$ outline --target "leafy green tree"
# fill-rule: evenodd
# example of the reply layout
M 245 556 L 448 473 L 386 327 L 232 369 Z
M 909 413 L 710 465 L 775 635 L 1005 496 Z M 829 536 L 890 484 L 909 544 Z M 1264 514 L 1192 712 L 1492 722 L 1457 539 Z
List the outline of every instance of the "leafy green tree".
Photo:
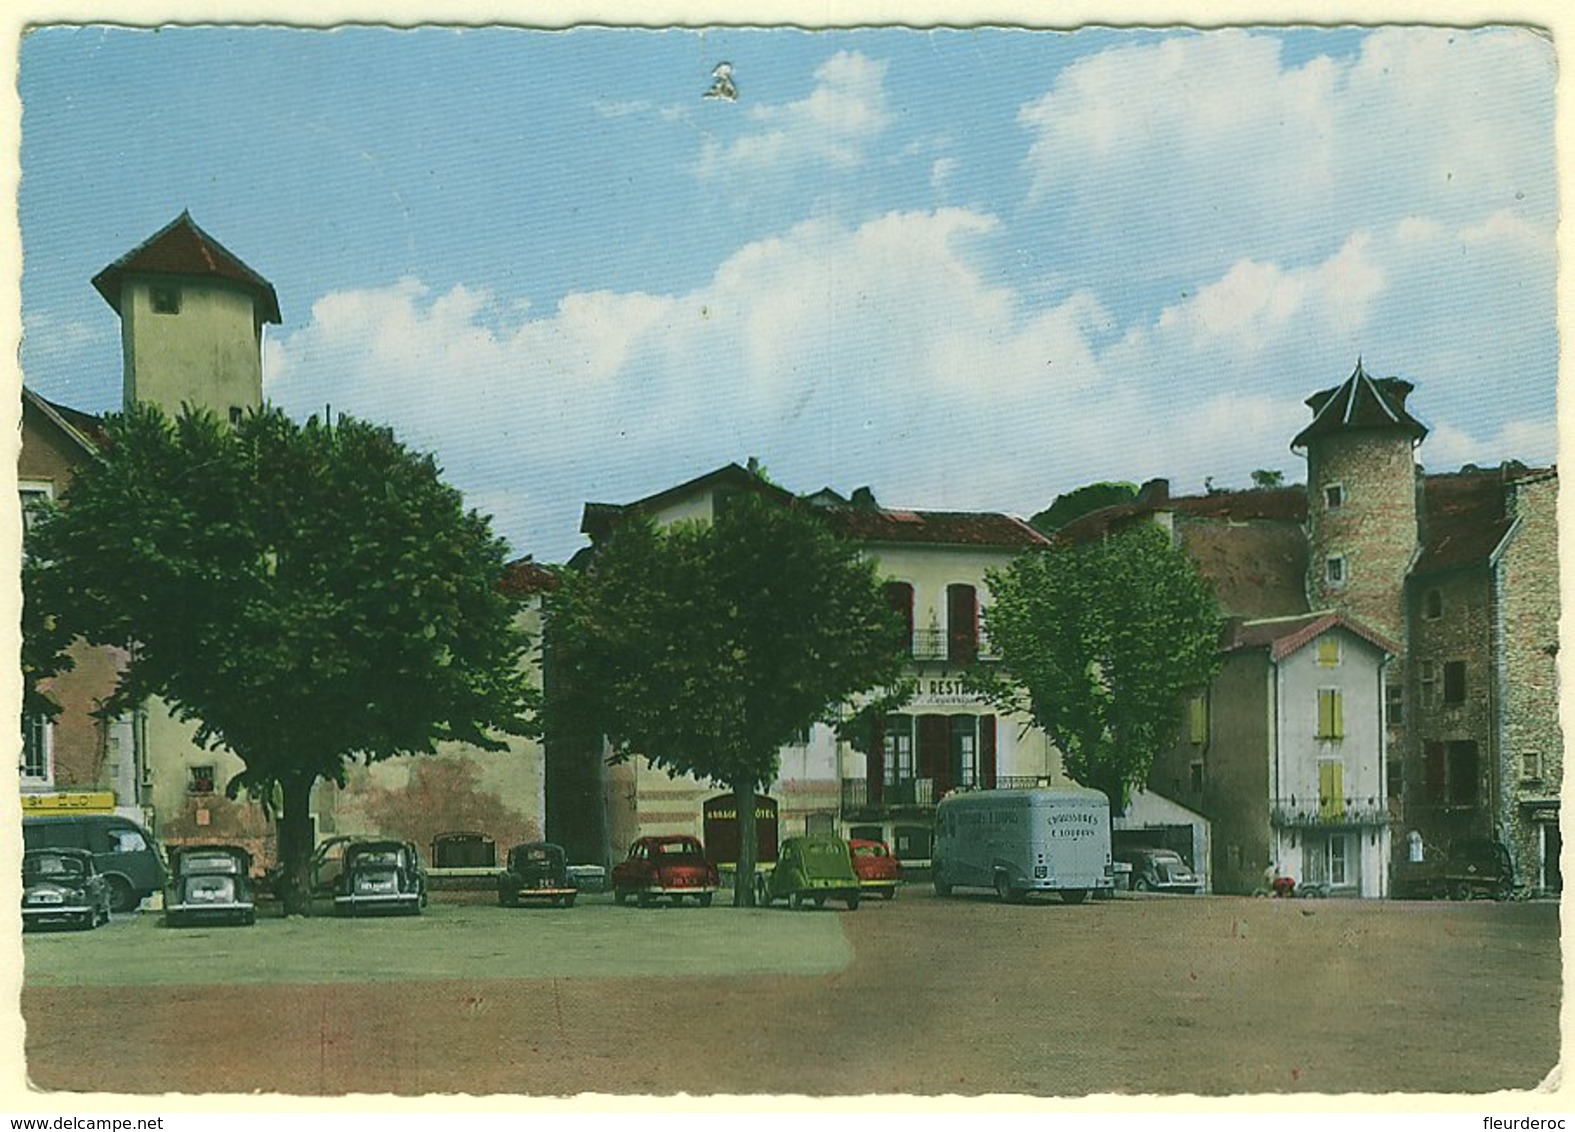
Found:
M 547 633 L 555 664 L 566 666 L 578 693 L 572 703 L 553 703 L 548 720 L 549 740 L 559 729 L 571 734 L 587 717 L 608 740 L 613 762 L 641 755 L 674 774 L 688 774 L 733 790 L 741 845 L 734 903 L 752 906 L 756 849 L 755 794 L 778 774 L 778 750 L 814 721 L 832 721 L 860 693 L 897 682 L 907 658 L 897 618 L 887 604 L 873 564 L 806 508 L 774 502 L 747 492 L 730 496 L 712 523 L 684 522 L 661 528 L 648 521 L 629 521 L 598 547 L 585 570 L 567 573 L 548 607 Z
M 1212 590 L 1162 528 L 1145 522 L 1086 544 L 1059 543 L 1016 559 L 1004 569 L 987 573 L 993 599 L 988 626 L 1006 674 L 985 688 L 1001 707 L 1028 712 L 1062 752 L 1068 775 L 1108 794 L 1115 815 L 1125 811 L 1132 787 L 1145 781 L 1155 755 L 1175 743 L 1181 719 L 1179 701 L 1184 692 L 1207 685 L 1218 669 L 1220 621 Z
M 1085 515 L 1102 508 L 1131 502 L 1137 498 L 1139 487 L 1131 482 L 1108 481 L 1087 485 L 1058 496 L 1047 509 L 1032 516 L 1029 522 L 1036 530 L 1048 535 Z
M 1284 476 L 1282 471 L 1270 469 L 1258 469 L 1250 473 L 1254 489 L 1275 489 L 1284 486 Z
M 388 429 L 349 419 L 296 425 L 274 408 L 250 414 L 231 429 L 206 411 L 187 411 L 172 421 L 153 406 L 141 405 L 106 420 L 107 448 L 81 468 L 57 508 L 33 526 L 24 574 L 25 623 L 49 627 L 32 648 L 45 657 L 62 636 L 130 648 L 130 659 L 104 712 L 113 715 L 158 696 L 182 720 L 196 723 L 196 742 L 237 754 L 245 768 L 226 785 L 227 795 L 281 796 L 280 847 L 286 911 L 306 911 L 305 870 L 311 850 L 310 791 L 319 778 L 343 783 L 348 762 L 434 751 L 438 741 L 455 740 L 502 750 L 497 732 L 531 733 L 538 704 L 521 662 L 531 642 L 515 622 L 516 603 L 498 587 L 507 555 L 485 517 L 464 509 L 460 493 L 442 483 L 435 460 L 405 449 Z M 34 677 L 47 673 L 48 659 L 35 664 Z

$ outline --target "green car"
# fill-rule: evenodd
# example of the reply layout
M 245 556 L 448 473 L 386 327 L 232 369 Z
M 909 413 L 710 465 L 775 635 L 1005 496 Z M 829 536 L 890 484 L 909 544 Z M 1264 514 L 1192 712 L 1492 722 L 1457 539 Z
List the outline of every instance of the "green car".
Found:
M 828 834 L 787 838 L 781 845 L 776 865 L 771 872 L 756 875 L 757 904 L 768 906 L 778 899 L 786 899 L 794 910 L 799 909 L 807 899 L 819 908 L 829 899 L 845 901 L 849 911 L 858 909 L 860 898 L 860 882 L 854 870 L 848 843 L 842 839 Z

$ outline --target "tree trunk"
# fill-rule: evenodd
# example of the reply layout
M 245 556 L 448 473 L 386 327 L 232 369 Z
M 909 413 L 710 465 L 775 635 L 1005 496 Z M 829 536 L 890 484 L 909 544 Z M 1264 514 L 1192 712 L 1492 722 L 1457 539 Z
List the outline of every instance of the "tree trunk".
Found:
M 310 879 L 308 869 L 314 846 L 310 804 L 311 788 L 315 779 L 307 776 L 296 776 L 282 781 L 284 806 L 279 825 L 279 845 L 281 870 L 280 895 L 286 915 L 311 915 Z
M 751 783 L 734 786 L 736 821 L 739 845 L 734 896 L 734 907 L 755 907 L 754 877 L 757 853 L 757 837 L 754 787 Z

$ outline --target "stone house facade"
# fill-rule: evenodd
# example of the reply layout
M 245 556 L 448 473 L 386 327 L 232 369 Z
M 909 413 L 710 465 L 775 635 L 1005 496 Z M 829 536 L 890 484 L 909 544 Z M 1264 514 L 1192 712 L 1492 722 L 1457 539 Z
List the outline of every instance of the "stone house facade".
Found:
M 1387 737 L 1383 796 L 1393 861 L 1415 833 L 1429 853 L 1446 853 L 1451 843 L 1472 836 L 1496 836 L 1509 847 L 1522 890 L 1538 893 L 1560 891 L 1558 791 L 1563 769 L 1556 665 L 1558 612 L 1557 470 L 1511 463 L 1430 474 L 1416 460 L 1428 430 L 1406 407 L 1413 385 L 1397 378 L 1372 378 L 1360 363 L 1345 382 L 1308 398 L 1314 420 L 1291 442 L 1309 461 L 1305 485 L 1172 499 L 1163 480 L 1148 484 L 1133 503 L 1100 510 L 1069 525 L 1059 537 L 1091 539 L 1131 521 L 1163 523 L 1211 581 L 1233 632 L 1252 619 L 1336 613 L 1392 646 L 1380 711 Z M 1209 692 L 1212 725 L 1225 740 L 1239 722 L 1248 728 L 1263 705 L 1251 691 L 1235 687 L 1230 664 Z M 1179 751 L 1158 761 L 1150 787 L 1187 802 L 1192 760 Z M 1216 883 L 1225 891 L 1257 886 L 1249 864 L 1234 865 L 1230 839 L 1215 836 Z M 1273 806 L 1255 787 L 1243 793 L 1224 790 L 1198 805 L 1215 824 L 1233 822 L 1225 808 Z

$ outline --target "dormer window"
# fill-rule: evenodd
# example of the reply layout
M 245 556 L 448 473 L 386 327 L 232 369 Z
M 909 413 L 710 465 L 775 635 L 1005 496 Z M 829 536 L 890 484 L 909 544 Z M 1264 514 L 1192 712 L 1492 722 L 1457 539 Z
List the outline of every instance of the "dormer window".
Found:
M 181 303 L 181 294 L 179 286 L 162 285 L 150 287 L 150 299 L 153 313 L 174 315 L 180 313 Z
M 1339 509 L 1344 505 L 1346 498 L 1343 484 L 1335 483 L 1324 486 L 1324 497 L 1326 509 L 1331 510 Z

